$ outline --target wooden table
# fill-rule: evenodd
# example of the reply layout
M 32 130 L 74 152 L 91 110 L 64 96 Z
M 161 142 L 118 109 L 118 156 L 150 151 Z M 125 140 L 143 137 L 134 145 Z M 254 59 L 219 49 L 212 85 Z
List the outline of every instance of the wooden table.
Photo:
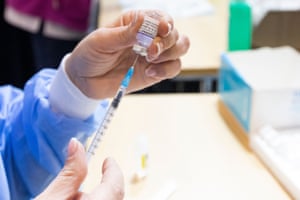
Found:
M 269 172 L 261 163 L 254 154 L 246 149 L 233 134 L 218 112 L 217 105 L 219 98 L 218 94 L 186 94 L 134 95 L 125 96 L 103 139 L 101 144 L 97 151 L 96 156 L 92 157 L 89 167 L 89 173 L 84 188 L 88 191 L 100 181 L 101 165 L 104 158 L 108 156 L 115 158 L 120 165 L 125 177 L 126 191 L 126 200 L 140 200 L 149 199 L 156 194 L 170 182 L 176 183 L 177 188 L 169 200 L 195 199 L 216 200 L 224 199 L 233 200 L 287 200 L 291 199 Z M 140 134 L 144 134 L 148 140 L 149 154 L 148 177 L 135 185 L 130 182 L 137 166 L 135 145 Z

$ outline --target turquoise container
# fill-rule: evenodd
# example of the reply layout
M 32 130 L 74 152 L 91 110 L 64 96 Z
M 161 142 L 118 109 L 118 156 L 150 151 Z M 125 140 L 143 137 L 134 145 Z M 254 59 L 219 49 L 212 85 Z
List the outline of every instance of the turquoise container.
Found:
M 228 38 L 228 50 L 230 51 L 241 50 L 246 50 L 251 48 L 252 40 L 252 18 L 251 9 L 250 5 L 246 2 L 242 0 L 231 0 L 229 4 L 229 17 Z

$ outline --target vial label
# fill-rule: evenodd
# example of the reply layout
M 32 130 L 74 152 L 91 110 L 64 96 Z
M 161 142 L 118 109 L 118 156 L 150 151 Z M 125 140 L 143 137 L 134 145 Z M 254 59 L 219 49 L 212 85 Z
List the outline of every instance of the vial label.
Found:
M 144 16 L 144 21 L 139 30 L 136 37 L 138 43 L 133 46 L 133 50 L 138 54 L 142 56 L 146 56 L 147 54 L 147 49 L 151 44 L 151 43 L 156 36 L 157 34 L 159 22 L 157 19 L 148 16 Z

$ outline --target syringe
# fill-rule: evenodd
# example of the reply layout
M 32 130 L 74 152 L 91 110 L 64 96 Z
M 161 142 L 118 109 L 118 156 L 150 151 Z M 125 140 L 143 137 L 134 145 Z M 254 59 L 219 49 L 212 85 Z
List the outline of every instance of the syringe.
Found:
M 138 59 L 138 55 L 137 55 L 132 66 L 131 66 L 127 72 L 127 73 L 122 81 L 120 86 L 108 109 L 105 115 L 103 120 L 95 134 L 95 135 L 87 151 L 87 160 L 89 161 L 92 155 L 94 155 L 96 149 L 101 140 L 101 138 L 104 134 L 105 131 L 119 104 L 122 98 L 126 93 L 126 90 L 132 77 L 134 71 L 134 67 Z

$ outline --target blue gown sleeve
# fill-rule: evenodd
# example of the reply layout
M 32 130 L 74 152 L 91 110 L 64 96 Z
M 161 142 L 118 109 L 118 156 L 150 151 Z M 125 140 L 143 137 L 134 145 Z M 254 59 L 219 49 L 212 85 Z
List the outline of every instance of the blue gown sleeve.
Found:
M 94 114 L 84 121 L 68 117 L 52 111 L 48 101 L 49 87 L 55 75 L 56 71 L 51 69 L 44 69 L 28 81 L 23 92 L 19 90 L 12 88 L 1 98 L 6 98 L 4 105 L 7 103 L 5 114 L 6 117 L 4 130 L 6 139 L 6 143 L 4 156 L 6 173 L 10 189 L 11 199 L 28 199 L 37 195 L 51 182 L 63 166 L 67 153 L 67 148 L 69 141 L 72 137 L 76 137 L 84 144 L 87 139 L 96 129 L 103 118 L 107 105 L 106 101 L 100 102 L 97 110 Z

